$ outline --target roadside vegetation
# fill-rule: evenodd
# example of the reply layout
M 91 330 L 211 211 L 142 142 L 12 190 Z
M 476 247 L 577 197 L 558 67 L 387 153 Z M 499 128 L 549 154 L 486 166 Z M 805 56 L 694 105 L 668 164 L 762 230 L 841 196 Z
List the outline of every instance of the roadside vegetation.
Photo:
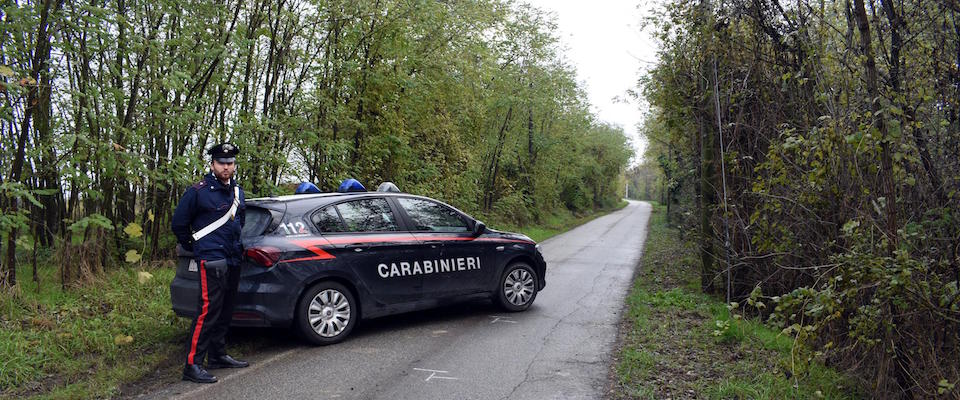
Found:
M 699 286 L 699 261 L 695 247 L 679 236 L 678 230 L 667 225 L 665 206 L 656 205 L 651 216 L 643 256 L 627 301 L 620 334 L 620 346 L 613 369 L 613 398 L 670 399 L 855 399 L 863 397 L 851 379 L 824 365 L 819 358 L 808 359 L 790 334 L 764 324 L 755 314 L 744 313 L 740 306 L 725 303 L 711 295 L 703 294 Z
M 649 22 L 659 42 L 659 61 L 642 75 L 637 93 L 651 106 L 642 130 L 648 141 L 643 166 L 631 171 L 632 193 L 659 200 L 668 208 L 667 217 L 697 247 L 700 289 L 748 309 L 796 340 L 802 359 L 819 356 L 856 377 L 871 398 L 960 398 L 960 75 L 958 71 L 960 8 L 957 3 L 922 0 L 799 0 L 667 1 L 663 2 Z
M 53 284 L 38 286 L 28 279 L 21 283 L 17 296 L 0 296 L 0 398 L 74 399 L 79 398 L 108 398 L 121 394 L 121 389 L 140 380 L 151 379 L 167 382 L 178 381 L 189 320 L 176 317 L 170 308 L 169 287 L 175 271 L 171 260 L 112 270 L 66 291 Z M 490 219 L 490 228 L 518 231 L 540 241 L 623 207 L 628 203 L 622 201 L 617 206 L 583 214 L 565 212 L 545 217 L 543 223 L 524 226 L 498 222 L 497 218 Z M 262 345 L 255 337 L 245 337 L 229 344 L 239 347 L 235 354 L 249 354 Z M 41 282 L 56 282 L 59 268 L 45 263 L 39 270 Z M 140 385 L 149 388 L 153 384 Z
M 171 212 L 185 188 L 199 180 L 209 166 L 203 152 L 216 142 L 231 141 L 240 147 L 238 180 L 249 198 L 289 193 L 289 186 L 307 180 L 328 192 L 348 177 L 357 179 L 372 189 L 386 180 L 396 183 L 402 191 L 437 197 L 471 214 L 503 216 L 510 224 L 529 225 L 562 212 L 584 213 L 615 205 L 623 195 L 623 172 L 634 152 L 622 130 L 596 119 L 571 67 L 562 56 L 555 26 L 547 13 L 509 0 L 446 3 L 426 0 L 348 1 L 319 2 L 303 0 L 156 2 L 72 2 L 49 0 L 14 2 L 3 7 L 0 34 L 0 194 L 0 289 L 12 288 L 33 274 L 18 275 L 15 266 L 32 263 L 33 252 L 49 250 L 62 261 L 60 277 L 70 287 L 125 263 L 135 264 L 168 258 L 174 243 L 169 231 Z
M 487 222 L 488 226 L 527 232 L 536 239 L 545 238 L 621 201 L 624 172 L 633 152 L 621 128 L 608 125 L 595 118 L 571 67 L 563 58 L 553 22 L 543 11 L 509 0 L 442 2 L 427 0 L 341 1 L 290 0 L 158 2 L 45 0 L 6 2 L 0 9 L 0 221 L 0 394 L 12 397 L 39 395 L 60 398 L 106 397 L 115 394 L 119 384 L 136 378 L 178 352 L 185 322 L 174 318 L 167 299 L 175 241 L 169 230 L 171 214 L 184 189 L 200 179 L 209 166 L 203 152 L 216 142 L 229 141 L 240 146 L 238 180 L 249 198 L 286 194 L 300 181 L 310 181 L 330 192 L 345 178 L 356 178 L 370 189 L 391 180 L 403 191 L 441 199 Z

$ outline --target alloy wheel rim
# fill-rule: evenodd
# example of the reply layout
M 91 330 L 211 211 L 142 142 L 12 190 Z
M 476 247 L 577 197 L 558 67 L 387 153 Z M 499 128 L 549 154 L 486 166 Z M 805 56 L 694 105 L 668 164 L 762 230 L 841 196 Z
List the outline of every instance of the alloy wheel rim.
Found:
M 312 299 L 308 309 L 308 319 L 312 329 L 318 334 L 323 337 L 335 337 L 344 331 L 350 322 L 350 306 L 349 302 L 344 294 L 334 289 L 325 289 L 320 292 Z
M 534 279 L 531 273 L 524 269 L 518 268 L 509 273 L 503 283 L 503 292 L 506 299 L 512 304 L 516 306 L 522 306 L 528 303 L 532 297 L 535 287 Z

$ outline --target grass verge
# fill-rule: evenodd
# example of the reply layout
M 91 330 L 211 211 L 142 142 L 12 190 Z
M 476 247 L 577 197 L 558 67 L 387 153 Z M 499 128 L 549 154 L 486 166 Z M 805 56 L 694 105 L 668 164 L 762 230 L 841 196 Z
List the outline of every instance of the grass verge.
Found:
M 812 399 L 825 398 L 834 399 L 861 398 L 853 384 L 841 374 L 818 363 L 811 363 L 800 370 L 791 363 L 792 339 L 758 322 L 741 318 L 724 303 L 699 291 L 697 247 L 680 241 L 677 232 L 666 225 L 664 207 L 654 206 L 643 256 L 627 303 L 620 334 L 621 345 L 613 372 L 611 398 L 672 399 L 702 398 L 719 399 Z
M 40 287 L 23 273 L 15 295 L 5 294 L 0 297 L 0 361 L 0 398 L 105 398 L 118 394 L 119 383 L 137 379 L 181 350 L 183 345 L 178 339 L 186 332 L 187 321 L 176 318 L 170 308 L 168 285 L 174 276 L 174 268 L 161 264 L 152 268 L 115 270 L 81 287 L 61 291 L 55 266 L 39 268 Z M 141 272 L 149 273 L 152 277 L 141 279 Z
M 46 265 L 39 268 L 39 287 L 31 278 L 30 266 L 18 267 L 19 284 L 15 293 L 0 293 L 0 398 L 66 399 L 118 397 L 125 385 L 150 379 L 165 381 L 178 379 L 189 321 L 175 316 L 170 307 L 169 286 L 175 272 L 171 261 L 141 268 L 125 267 L 109 271 L 100 277 L 79 287 L 60 290 L 57 265 Z M 564 214 L 548 216 L 542 223 L 528 226 L 512 226 L 493 222 L 494 228 L 520 232 L 540 241 L 626 206 L 626 200 L 616 207 L 584 215 Z M 230 335 L 231 352 L 244 357 L 266 345 L 256 335 L 240 338 Z M 143 382 L 134 391 L 157 385 Z M 142 281 L 140 272 L 147 272 L 152 276 Z

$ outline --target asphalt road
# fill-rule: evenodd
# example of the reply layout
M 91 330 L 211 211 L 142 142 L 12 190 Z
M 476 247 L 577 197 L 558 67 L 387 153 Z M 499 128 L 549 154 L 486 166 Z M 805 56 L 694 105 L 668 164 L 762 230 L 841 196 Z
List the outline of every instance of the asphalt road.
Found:
M 607 389 L 607 376 L 618 329 L 619 317 L 646 235 L 646 227 L 651 208 L 649 204 L 631 201 L 628 207 L 542 242 L 542 250 L 547 262 L 547 285 L 529 310 L 519 313 L 507 313 L 482 300 L 439 309 L 364 321 L 343 344 L 314 348 L 279 330 L 258 330 L 279 343 L 264 353 L 244 357 L 253 364 L 246 369 L 214 371 L 221 382 L 207 385 L 178 382 L 142 398 L 222 399 L 601 399 Z

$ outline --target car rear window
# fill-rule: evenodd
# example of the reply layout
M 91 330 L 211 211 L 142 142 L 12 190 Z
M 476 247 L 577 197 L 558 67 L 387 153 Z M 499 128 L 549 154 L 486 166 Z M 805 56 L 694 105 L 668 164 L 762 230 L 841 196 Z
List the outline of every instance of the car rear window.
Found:
M 313 221 L 320 232 L 343 232 L 345 229 L 343 222 L 334 206 L 330 206 L 322 209 L 313 215 Z
M 248 205 L 245 212 L 245 218 L 241 233 L 241 237 L 252 237 L 262 235 L 272 219 L 271 213 L 267 210 L 259 207 Z

